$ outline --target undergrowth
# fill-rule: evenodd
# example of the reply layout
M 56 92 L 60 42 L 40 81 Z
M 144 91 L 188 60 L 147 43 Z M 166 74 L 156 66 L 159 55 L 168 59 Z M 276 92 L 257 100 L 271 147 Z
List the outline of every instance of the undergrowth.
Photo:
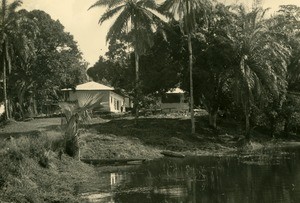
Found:
M 21 137 L 17 139 L 11 138 L 1 142 L 0 147 L 0 202 L 6 202 L 27 203 L 25 202 L 35 203 L 52 202 L 50 203 L 83 202 L 80 199 L 78 186 L 82 183 L 88 181 L 89 177 L 93 177 L 94 169 L 91 167 L 69 157 L 64 155 L 59 157 L 63 137 L 52 137 L 45 135 L 37 137 Z

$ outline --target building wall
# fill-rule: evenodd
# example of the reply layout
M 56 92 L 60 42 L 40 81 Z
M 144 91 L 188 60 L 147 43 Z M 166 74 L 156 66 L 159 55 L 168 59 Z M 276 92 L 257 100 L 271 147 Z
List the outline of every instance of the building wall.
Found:
M 97 94 L 101 94 L 102 98 L 101 97 L 101 102 L 99 102 L 99 107 L 97 107 L 94 109 L 98 111 L 109 112 L 121 112 L 121 107 L 123 104 L 124 98 L 121 96 L 111 91 L 104 90 L 102 91 L 85 90 L 82 90 L 78 91 L 74 91 L 76 92 L 70 91 L 69 92 L 69 101 L 74 101 L 78 100 L 79 101 L 82 97 L 82 99 L 86 97 L 87 96 L 92 96 Z
M 158 104 L 163 112 L 176 112 L 189 111 L 189 102 L 188 104 L 185 100 L 184 94 L 182 93 L 176 93 L 178 94 L 180 98 L 180 102 L 174 103 L 164 103 L 162 100 L 162 98 L 159 98 L 159 100 Z M 172 94 L 174 94 L 173 92 Z
M 124 104 L 126 108 L 133 108 L 133 104 L 132 100 L 128 97 L 125 97 L 124 101 L 125 103 Z
M 124 97 L 115 93 L 112 91 L 110 91 L 109 94 L 109 108 L 110 112 L 116 112 L 116 113 L 120 112 L 124 112 L 125 110 Z

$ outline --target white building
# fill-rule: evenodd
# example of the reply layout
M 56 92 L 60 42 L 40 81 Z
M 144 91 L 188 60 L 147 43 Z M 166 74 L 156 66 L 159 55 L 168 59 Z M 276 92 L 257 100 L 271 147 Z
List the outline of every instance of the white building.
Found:
M 96 82 L 88 82 L 83 84 L 77 85 L 75 89 L 67 88 L 69 89 L 62 89 L 62 90 L 64 97 L 64 101 L 68 101 L 73 102 L 77 101 L 79 102 L 85 98 L 90 97 L 96 95 L 96 94 L 101 96 L 101 101 L 99 102 L 99 106 L 96 106 L 95 109 L 100 111 L 107 112 L 114 112 L 116 113 L 125 112 L 125 108 L 131 107 L 132 104 L 129 102 L 125 102 L 126 97 L 119 94 L 115 92 L 115 89 Z
M 179 88 L 174 88 L 165 93 L 163 96 L 159 98 L 158 104 L 163 112 L 185 112 L 189 111 L 189 104 L 186 98 L 185 97 L 184 91 Z

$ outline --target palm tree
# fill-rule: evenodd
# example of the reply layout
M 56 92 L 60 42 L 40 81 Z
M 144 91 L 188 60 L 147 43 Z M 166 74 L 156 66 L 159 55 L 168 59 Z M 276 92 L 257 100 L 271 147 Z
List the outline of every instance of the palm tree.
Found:
M 295 90 L 299 89 L 300 80 L 300 71 L 298 67 L 299 67 L 300 57 L 300 41 L 299 37 L 300 33 L 299 27 L 300 28 L 299 22 L 298 20 L 300 16 L 300 7 L 299 7 L 295 5 L 282 5 L 279 10 L 277 14 L 272 18 L 273 20 L 273 30 L 285 34 L 286 38 L 286 42 L 285 43 L 292 47 L 292 58 L 290 63 L 288 66 L 288 72 L 287 79 L 289 84 L 288 85 L 289 90 L 295 91 Z
M 60 102 L 59 105 L 62 111 L 65 116 L 67 121 L 64 136 L 64 147 L 63 151 L 67 153 L 68 155 L 72 157 L 80 160 L 80 136 L 79 127 L 80 121 L 83 122 L 87 121 L 90 117 L 88 111 L 93 109 L 95 107 L 102 108 L 105 104 L 103 99 L 103 95 L 97 94 L 83 93 L 80 97 L 76 103 L 64 102 Z
M 193 59 L 192 38 L 192 34 L 195 33 L 198 21 L 197 16 L 201 16 L 201 12 L 202 12 L 211 4 L 205 0 L 166 0 L 160 7 L 160 11 L 165 12 L 170 19 L 174 20 L 178 18 L 180 25 L 183 34 L 187 35 L 188 50 L 189 56 L 189 65 L 190 87 L 190 103 L 191 119 L 192 131 L 191 129 L 192 134 L 195 133 L 195 128 L 194 107 L 193 74 Z
M 278 38 L 278 33 L 275 33 L 270 30 L 268 25 L 268 21 L 263 19 L 266 11 L 260 8 L 254 8 L 251 12 L 247 12 L 244 7 L 240 6 L 234 9 L 235 13 L 235 21 L 232 25 L 231 36 L 232 42 L 237 54 L 237 66 L 234 72 L 235 80 L 234 85 L 237 101 L 240 102 L 243 108 L 245 119 L 245 136 L 248 141 L 250 138 L 250 115 L 253 103 L 256 97 L 254 96 L 261 96 L 263 92 L 270 92 L 275 97 L 279 98 L 281 94 L 285 91 L 286 85 L 285 78 L 286 76 L 287 60 L 290 54 L 289 49 Z
M 1 51 L 1 58 L 3 74 L 3 89 L 4 95 L 5 115 L 5 119 L 9 119 L 10 117 L 8 105 L 7 88 L 7 72 L 10 73 L 11 71 L 11 58 L 12 44 L 14 40 L 13 37 L 14 32 L 15 32 L 17 21 L 16 9 L 22 4 L 22 1 L 18 0 L 13 1 L 10 5 L 9 3 L 8 5 L 7 0 L 2 0 L 1 8 L 0 13 L 1 18 L 0 21 L 0 29 Z
M 103 22 L 115 17 L 116 17 L 114 24 L 110 28 L 106 38 L 107 42 L 111 42 L 117 39 L 124 39 L 124 35 L 127 34 L 134 50 L 135 56 L 135 111 L 135 115 L 138 119 L 139 103 L 140 92 L 139 71 L 139 59 L 140 55 L 144 54 L 147 49 L 153 45 L 153 41 L 152 34 L 156 31 L 158 27 L 162 22 L 161 19 L 152 11 L 157 11 L 157 6 L 154 0 L 99 0 L 88 9 L 96 7 L 103 6 L 108 6 L 108 10 L 102 15 L 99 21 L 100 26 Z

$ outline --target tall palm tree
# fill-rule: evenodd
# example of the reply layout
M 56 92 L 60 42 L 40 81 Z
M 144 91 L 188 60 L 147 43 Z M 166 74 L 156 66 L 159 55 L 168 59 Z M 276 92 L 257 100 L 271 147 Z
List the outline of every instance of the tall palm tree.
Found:
M 236 98 L 241 104 L 243 108 L 245 119 L 245 133 L 246 139 L 250 139 L 250 115 L 253 103 L 255 99 L 262 95 L 261 92 L 271 92 L 272 95 L 279 97 L 286 88 L 286 82 L 285 82 L 287 63 L 290 53 L 289 49 L 285 45 L 278 37 L 278 33 L 275 33 L 270 30 L 268 25 L 268 21 L 264 19 L 265 12 L 267 11 L 260 8 L 255 8 L 248 13 L 244 7 L 240 6 L 234 9 L 235 15 L 235 20 L 231 35 L 232 42 L 237 54 L 237 63 L 238 65 L 234 72 L 235 78 L 234 86 L 236 90 Z
M 0 31 L 1 53 L 1 62 L 3 74 L 3 89 L 4 95 L 5 115 L 5 119 L 9 119 L 10 117 L 8 105 L 7 90 L 7 72 L 10 73 L 11 69 L 11 58 L 12 44 L 14 40 L 13 38 L 16 27 L 17 21 L 16 9 L 22 4 L 22 1 L 18 0 L 13 1 L 11 4 L 8 4 L 7 0 L 2 0 L 2 2 L 0 10 Z
M 190 87 L 190 100 L 191 122 L 192 128 L 191 132 L 195 134 L 195 130 L 194 105 L 194 100 L 193 93 L 194 95 L 193 86 L 193 59 L 192 38 L 192 34 L 195 33 L 199 16 L 204 16 L 200 14 L 211 4 L 206 0 L 166 0 L 160 7 L 160 11 L 165 12 L 170 19 L 173 20 L 178 19 L 183 34 L 187 35 L 187 39 L 189 56 L 189 65 Z
M 156 31 L 158 27 L 162 22 L 160 18 L 152 11 L 157 11 L 157 6 L 154 0 L 99 0 L 89 8 L 108 6 L 108 10 L 102 15 L 99 21 L 100 26 L 104 21 L 110 20 L 112 18 L 116 17 L 114 24 L 110 28 L 106 38 L 108 42 L 118 39 L 124 39 L 124 35 L 128 36 L 134 50 L 135 56 L 135 100 L 135 104 L 136 118 L 138 117 L 139 105 L 140 90 L 139 73 L 139 58 L 147 49 L 153 45 L 153 41 L 152 34 Z

